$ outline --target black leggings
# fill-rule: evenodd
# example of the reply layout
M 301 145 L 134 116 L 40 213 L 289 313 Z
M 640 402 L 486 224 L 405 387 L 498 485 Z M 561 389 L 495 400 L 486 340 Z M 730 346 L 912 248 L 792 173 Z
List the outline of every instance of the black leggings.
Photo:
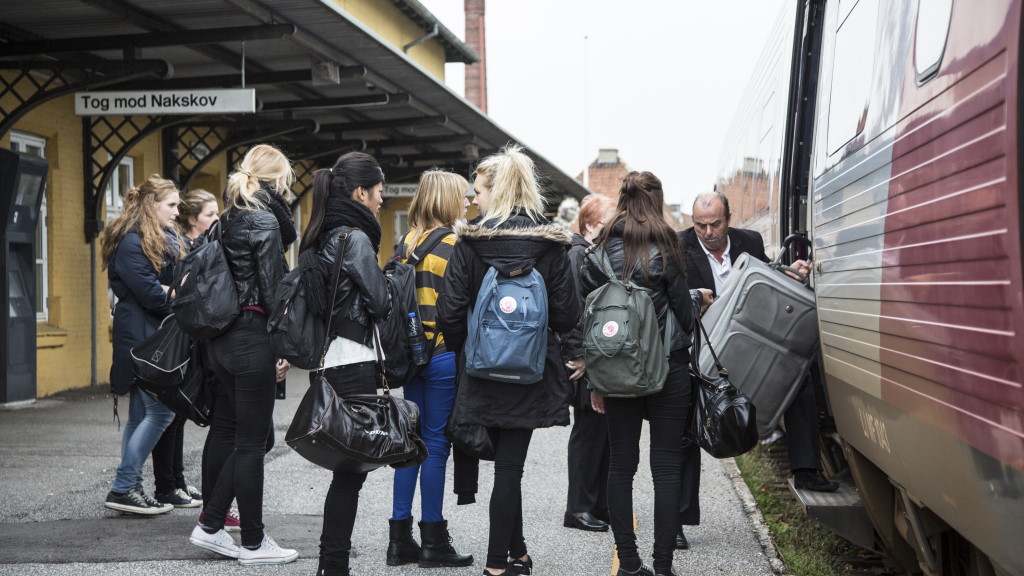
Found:
M 608 505 L 615 542 L 622 567 L 631 572 L 641 566 L 632 519 L 633 509 L 633 480 L 639 464 L 639 444 L 644 418 L 650 421 L 650 464 L 654 488 L 654 569 L 657 574 L 670 574 L 674 550 L 675 537 L 679 524 L 680 470 L 683 434 L 690 404 L 691 386 L 686 355 L 681 350 L 670 357 L 670 371 L 665 385 L 659 393 L 640 398 L 607 398 L 605 402 L 609 436 L 610 454 L 608 485 Z
M 155 494 L 159 495 L 168 493 L 178 489 L 186 489 L 187 485 L 184 478 L 183 455 L 184 428 L 187 419 L 179 414 L 174 419 L 164 432 L 152 452 L 152 460 L 155 484 Z
M 323 525 L 320 543 L 320 568 L 348 574 L 351 539 L 358 507 L 359 493 L 368 473 L 358 473 L 335 471 L 324 502 Z M 340 397 L 355 394 L 376 394 L 379 377 L 375 361 L 333 367 L 325 370 L 325 377 Z M 311 383 L 318 377 L 316 373 L 310 372 Z
M 262 507 L 263 503 L 264 463 L 267 441 L 272 429 L 272 420 L 276 389 L 275 359 L 269 345 L 265 316 L 254 311 L 244 311 L 226 333 L 210 342 L 210 365 L 219 380 L 228 404 L 234 408 L 235 422 L 234 437 L 230 439 L 210 431 L 211 451 L 218 453 L 229 453 L 220 470 L 210 498 L 204 492 L 204 526 L 221 529 L 233 498 L 237 500 L 241 525 L 241 540 L 243 546 L 259 546 L 263 539 Z M 233 448 L 227 443 L 233 441 Z
M 496 569 L 505 569 L 509 557 L 519 558 L 528 554 L 523 531 L 522 498 L 522 489 L 521 484 L 525 462 L 533 430 L 527 429 L 490 429 L 495 449 L 494 474 L 494 483 L 489 506 L 489 535 L 486 567 Z

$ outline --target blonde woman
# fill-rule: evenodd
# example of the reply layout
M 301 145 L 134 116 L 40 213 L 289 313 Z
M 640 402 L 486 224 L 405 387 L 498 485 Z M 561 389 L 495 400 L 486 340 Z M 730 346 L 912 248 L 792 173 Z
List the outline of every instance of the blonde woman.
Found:
M 483 160 L 475 170 L 474 202 L 482 214 L 477 224 L 456 224 L 459 240 L 446 270 L 442 291 L 437 303 L 438 327 L 445 336 L 446 347 L 461 357 L 468 332 L 468 311 L 475 302 L 486 271 L 492 266 L 507 275 L 535 268 L 543 278 L 547 289 L 549 330 L 563 332 L 575 327 L 581 311 L 566 251 L 571 239 L 566 227 L 548 223 L 543 216 L 544 203 L 540 194 L 533 161 L 514 144 Z M 570 387 L 557 342 L 549 333 L 542 378 L 534 384 L 521 385 L 475 377 L 461 371 L 459 379 L 459 410 L 465 409 L 467 421 L 488 427 L 495 447 L 494 482 L 489 508 L 489 539 L 485 575 L 506 574 L 531 575 L 534 560 L 529 556 L 523 532 L 521 479 L 533 429 L 568 424 Z
M 179 508 L 194 508 L 202 505 L 202 491 L 185 481 L 183 459 L 185 416 L 176 416 L 164 432 L 151 453 L 154 473 L 155 495 L 157 501 Z M 210 227 L 218 218 L 219 211 L 216 199 L 209 191 L 196 189 L 187 193 L 180 201 L 176 220 L 182 241 L 186 252 L 191 250 L 196 238 Z
M 127 191 L 123 212 L 104 230 L 101 239 L 103 267 L 107 270 L 110 288 L 118 299 L 113 317 L 113 360 L 110 375 L 111 390 L 116 395 L 129 394 L 129 417 L 122 436 L 122 458 L 104 506 L 120 512 L 147 515 L 160 514 L 174 509 L 170 504 L 161 504 L 144 492 L 141 472 L 144 463 L 174 416 L 172 412 L 135 386 L 130 354 L 132 348 L 154 333 L 171 310 L 166 294 L 173 277 L 173 263 L 181 256 L 174 225 L 178 212 L 179 194 L 174 182 L 153 175 L 142 184 Z
M 437 170 L 422 173 L 409 209 L 409 231 L 398 245 L 407 259 L 436 229 L 445 228 L 450 230 L 428 253 L 416 252 L 421 259 L 416 265 L 418 315 L 423 324 L 426 340 L 437 340 L 430 361 L 419 375 L 404 386 L 404 397 L 418 405 L 421 416 L 421 435 L 428 448 L 428 459 L 420 466 L 397 470 L 394 477 L 393 508 L 386 562 L 392 566 L 415 562 L 421 567 L 458 567 L 471 565 L 474 557 L 457 553 L 451 544 L 443 511 L 446 467 L 452 444 L 443 433 L 454 402 L 456 366 L 454 353 L 447 348 L 443 334 L 438 333 L 436 303 L 456 238 L 450 229 L 465 213 L 468 203 L 466 195 L 469 186 L 467 180 L 458 174 Z M 418 480 L 420 487 L 421 512 L 420 535 L 422 547 L 412 537 L 412 506 Z
M 283 153 L 273 146 L 262 144 L 251 148 L 228 179 L 224 195 L 226 209 L 222 217 L 222 245 L 238 291 L 240 315 L 225 333 L 209 341 L 209 366 L 217 377 L 228 402 L 217 403 L 204 456 L 210 469 L 219 471 L 211 494 L 205 494 L 203 513 L 190 538 L 193 544 L 238 560 L 243 565 L 293 562 L 299 555 L 295 550 L 281 548 L 265 531 L 262 519 L 264 464 L 267 440 L 271 432 L 277 380 L 280 371 L 270 347 L 266 328 L 268 308 L 274 290 L 287 269 L 283 251 L 296 235 L 283 195 L 292 184 L 294 176 L 290 163 Z M 241 522 L 241 546 L 237 545 L 224 529 L 232 500 L 236 498 Z

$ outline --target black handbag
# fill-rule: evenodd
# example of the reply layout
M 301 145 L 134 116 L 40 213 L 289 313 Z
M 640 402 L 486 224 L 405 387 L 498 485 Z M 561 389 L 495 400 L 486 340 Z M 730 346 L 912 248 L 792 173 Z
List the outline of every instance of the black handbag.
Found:
M 711 345 L 700 319 L 696 318 L 700 332 L 695 334 L 694 348 L 691 358 L 692 405 L 687 428 L 687 435 L 705 451 L 716 458 L 728 458 L 744 454 L 755 446 L 758 440 L 755 405 L 729 381 L 728 371 L 721 365 Z M 700 354 L 700 340 L 702 334 L 715 362 L 717 377 L 701 374 L 697 360 Z
M 427 458 L 428 450 L 418 433 L 420 417 L 418 406 L 412 402 L 391 396 L 385 376 L 382 372 L 383 394 L 358 394 L 339 397 L 324 376 L 323 359 L 330 341 L 329 337 L 325 343 L 318 372 L 304 396 L 286 434 L 285 442 L 302 457 L 328 470 L 362 473 L 387 465 L 397 469 L 419 465 Z M 378 333 L 375 329 L 374 342 L 380 366 L 383 366 Z M 336 276 L 330 301 L 334 301 L 338 284 Z M 327 324 L 327 333 L 330 334 L 330 318 Z
M 209 425 L 212 405 L 212 392 L 206 384 L 208 375 L 202 357 L 202 346 L 182 331 L 173 314 L 166 317 L 156 332 L 131 350 L 133 372 L 136 377 L 135 383 L 142 391 L 168 408 L 177 415 L 182 416 L 204 427 Z

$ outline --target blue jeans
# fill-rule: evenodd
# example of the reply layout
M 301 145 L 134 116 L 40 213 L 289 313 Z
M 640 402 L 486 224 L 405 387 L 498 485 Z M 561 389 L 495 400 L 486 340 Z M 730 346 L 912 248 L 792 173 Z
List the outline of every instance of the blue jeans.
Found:
M 421 490 L 422 522 L 438 522 L 444 520 L 442 513 L 447 462 L 452 445 L 445 435 L 444 430 L 453 407 L 456 391 L 454 381 L 456 372 L 454 353 L 446 352 L 434 357 L 420 375 L 404 386 L 404 397 L 419 406 L 421 421 L 421 436 L 428 449 L 428 457 L 421 466 L 396 470 L 394 478 L 392 520 L 402 520 L 411 517 L 413 499 L 418 478 Z
M 142 492 L 142 467 L 165 430 L 174 418 L 174 414 L 167 408 L 143 392 L 136 386 L 132 386 L 129 392 L 129 417 L 122 436 L 121 459 L 111 491 L 122 494 L 134 488 Z

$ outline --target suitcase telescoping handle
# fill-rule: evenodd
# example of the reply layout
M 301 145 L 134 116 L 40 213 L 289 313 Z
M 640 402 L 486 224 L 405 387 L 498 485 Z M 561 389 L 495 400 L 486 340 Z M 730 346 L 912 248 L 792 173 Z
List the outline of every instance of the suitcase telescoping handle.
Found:
M 813 247 L 811 242 L 804 233 L 795 233 L 788 236 L 784 239 L 777 257 L 769 265 L 772 269 L 791 274 L 798 279 L 803 284 L 809 286 L 809 277 L 799 272 L 795 269 L 789 266 L 782 264 L 781 261 L 792 243 L 798 242 L 804 245 L 808 252 L 808 259 L 810 259 Z

